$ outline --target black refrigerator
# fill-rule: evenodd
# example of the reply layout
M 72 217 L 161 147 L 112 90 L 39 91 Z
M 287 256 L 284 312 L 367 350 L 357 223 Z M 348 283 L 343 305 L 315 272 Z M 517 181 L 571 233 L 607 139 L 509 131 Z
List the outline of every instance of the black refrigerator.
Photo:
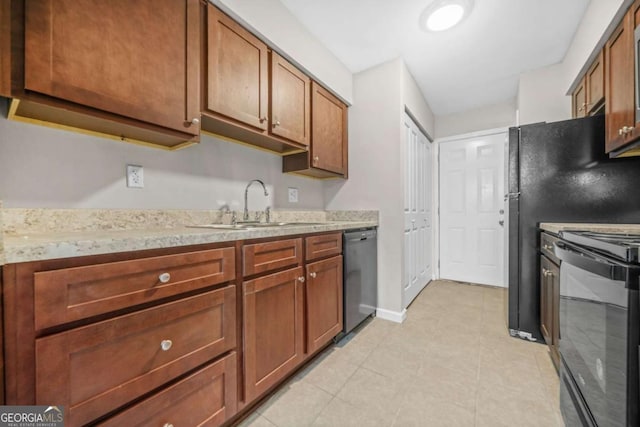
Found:
M 609 159 L 604 150 L 604 115 L 550 123 L 526 125 L 509 129 L 508 182 L 508 192 L 505 196 L 509 210 L 509 239 L 508 297 L 506 302 L 508 325 L 511 335 L 541 340 L 540 321 L 539 254 L 539 223 L 546 222 L 640 223 L 640 158 L 625 158 Z

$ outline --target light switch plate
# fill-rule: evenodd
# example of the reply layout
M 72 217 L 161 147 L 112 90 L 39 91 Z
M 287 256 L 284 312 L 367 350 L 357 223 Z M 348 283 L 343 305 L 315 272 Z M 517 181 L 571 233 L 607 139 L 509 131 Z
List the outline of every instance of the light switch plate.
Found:
M 291 203 L 297 203 L 298 201 L 298 190 L 297 188 L 289 187 L 288 190 L 288 201 Z
M 144 188 L 144 182 L 143 167 L 139 165 L 127 165 L 127 172 L 126 176 L 127 180 L 127 187 L 132 188 Z

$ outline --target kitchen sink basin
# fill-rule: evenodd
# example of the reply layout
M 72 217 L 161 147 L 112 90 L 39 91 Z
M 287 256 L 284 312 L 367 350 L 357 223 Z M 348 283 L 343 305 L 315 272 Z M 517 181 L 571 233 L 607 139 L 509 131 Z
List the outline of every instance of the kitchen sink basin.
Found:
M 231 225 L 223 224 L 211 224 L 193 225 L 189 225 L 186 227 L 195 228 L 221 229 L 224 230 L 247 230 L 259 228 L 275 228 L 286 227 L 303 226 L 320 225 L 325 223 L 317 222 L 271 222 L 269 223 L 239 223 Z
M 188 225 L 185 227 L 192 228 L 204 228 L 213 229 L 234 230 L 247 230 L 248 228 L 243 224 L 228 225 L 224 224 L 203 224 L 199 225 Z

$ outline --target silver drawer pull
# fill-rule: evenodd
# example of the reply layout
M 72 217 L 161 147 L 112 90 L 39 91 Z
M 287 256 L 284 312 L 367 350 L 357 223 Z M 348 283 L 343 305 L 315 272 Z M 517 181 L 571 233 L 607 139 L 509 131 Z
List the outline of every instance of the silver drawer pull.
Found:
M 173 424 L 169 423 L 165 423 L 163 427 L 174 427 Z
M 164 351 L 168 351 L 172 346 L 172 341 L 170 340 L 163 340 L 161 343 L 161 349 Z
M 305 281 L 305 278 L 303 276 L 299 276 L 297 280 L 302 283 L 306 282 Z
M 551 245 L 544 244 L 543 247 L 545 250 L 549 250 L 549 251 L 553 250 L 553 246 Z
M 166 272 L 159 275 L 159 281 L 162 283 L 167 283 L 170 281 L 171 277 L 170 273 Z
M 312 272 L 309 274 L 311 278 L 316 278 L 317 274 L 314 272 Z

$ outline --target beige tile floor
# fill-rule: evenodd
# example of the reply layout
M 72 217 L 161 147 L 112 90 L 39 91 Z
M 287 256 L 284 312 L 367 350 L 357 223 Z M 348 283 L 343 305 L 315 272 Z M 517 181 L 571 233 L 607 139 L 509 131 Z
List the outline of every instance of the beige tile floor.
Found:
M 505 290 L 446 281 L 435 281 L 428 285 L 409 308 L 407 320 L 402 325 L 379 319 L 373 319 L 344 345 L 331 348 L 286 384 L 242 423 L 242 427 L 361 426 L 487 426 L 563 426 L 558 405 L 559 382 L 546 346 L 509 337 L 504 316 Z

